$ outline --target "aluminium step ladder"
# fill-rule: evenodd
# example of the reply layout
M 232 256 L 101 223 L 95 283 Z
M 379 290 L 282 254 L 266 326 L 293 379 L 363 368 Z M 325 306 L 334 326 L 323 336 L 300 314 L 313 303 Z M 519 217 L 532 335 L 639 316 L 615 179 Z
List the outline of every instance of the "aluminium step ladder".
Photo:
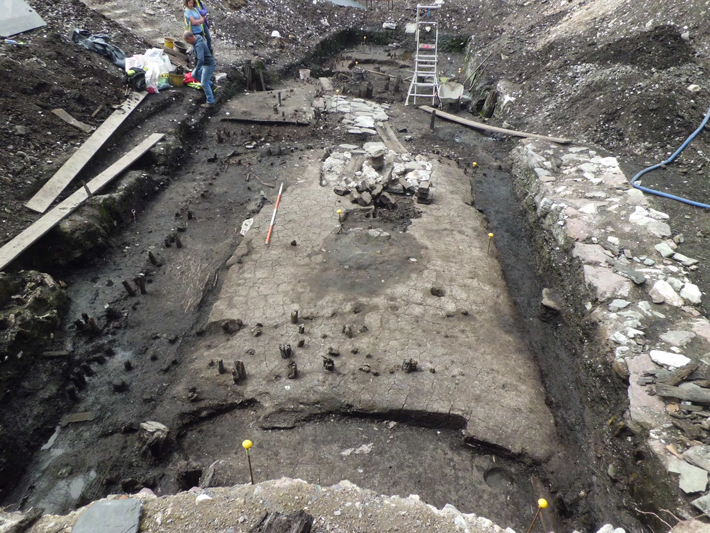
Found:
M 416 51 L 414 61 L 414 70 L 405 105 L 409 105 L 409 100 L 411 96 L 415 106 L 417 97 L 431 98 L 431 104 L 441 106 L 441 102 L 439 98 L 439 83 L 437 71 L 438 57 L 438 23 L 436 15 L 441 4 L 433 5 L 417 5 L 416 18 Z

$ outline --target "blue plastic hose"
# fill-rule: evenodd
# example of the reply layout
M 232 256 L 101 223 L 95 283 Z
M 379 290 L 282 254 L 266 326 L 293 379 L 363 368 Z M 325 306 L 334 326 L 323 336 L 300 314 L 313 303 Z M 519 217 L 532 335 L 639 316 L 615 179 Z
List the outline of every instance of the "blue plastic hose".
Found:
M 704 128 L 710 119 L 710 108 L 708 111 L 702 123 L 686 140 L 675 153 L 674 153 L 666 160 L 660 163 L 644 169 L 634 176 L 630 182 L 633 187 L 644 192 L 660 196 L 698 207 L 710 209 L 710 205 L 698 202 L 677 196 L 641 186 L 635 183 L 641 176 L 662 166 L 673 162 L 677 157 L 687 146 Z

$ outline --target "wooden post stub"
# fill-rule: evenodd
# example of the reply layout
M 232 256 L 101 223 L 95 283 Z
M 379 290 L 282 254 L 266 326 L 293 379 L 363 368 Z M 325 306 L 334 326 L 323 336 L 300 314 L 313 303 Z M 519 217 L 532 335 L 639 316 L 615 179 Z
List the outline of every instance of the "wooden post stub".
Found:
M 123 280 L 122 284 L 127 292 L 128 292 L 129 296 L 135 296 L 136 294 L 136 292 L 131 286 L 127 280 Z
M 141 275 L 142 276 L 138 276 L 133 280 L 135 284 L 139 287 L 141 294 L 147 294 L 146 287 L 145 277 Z

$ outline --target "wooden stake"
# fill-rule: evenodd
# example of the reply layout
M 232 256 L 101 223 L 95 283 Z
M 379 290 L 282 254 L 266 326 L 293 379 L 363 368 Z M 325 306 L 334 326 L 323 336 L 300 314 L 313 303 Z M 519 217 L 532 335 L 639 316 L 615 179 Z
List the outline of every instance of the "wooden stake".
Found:
M 146 287 L 145 277 L 143 276 L 138 276 L 132 281 L 139 287 L 141 294 L 147 294 Z
M 122 284 L 130 296 L 135 296 L 136 294 L 136 292 L 131 286 L 127 280 L 123 280 Z

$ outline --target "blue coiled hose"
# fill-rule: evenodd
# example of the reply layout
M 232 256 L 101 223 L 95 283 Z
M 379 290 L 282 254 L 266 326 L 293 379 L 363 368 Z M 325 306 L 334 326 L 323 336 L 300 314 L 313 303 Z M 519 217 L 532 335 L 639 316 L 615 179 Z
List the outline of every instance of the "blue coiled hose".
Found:
M 635 183 L 641 176 L 662 166 L 673 162 L 676 158 L 687 146 L 704 128 L 710 119 L 710 108 L 708 111 L 702 123 L 686 140 L 675 153 L 674 153 L 666 160 L 660 163 L 644 169 L 634 176 L 630 182 L 633 187 L 644 192 L 660 196 L 698 207 L 710 209 L 710 205 L 698 202 L 677 196 L 641 186 Z

